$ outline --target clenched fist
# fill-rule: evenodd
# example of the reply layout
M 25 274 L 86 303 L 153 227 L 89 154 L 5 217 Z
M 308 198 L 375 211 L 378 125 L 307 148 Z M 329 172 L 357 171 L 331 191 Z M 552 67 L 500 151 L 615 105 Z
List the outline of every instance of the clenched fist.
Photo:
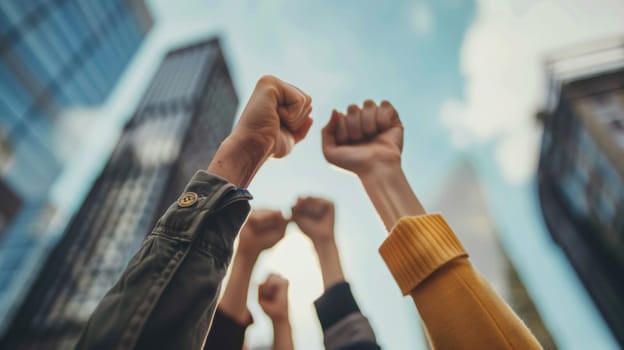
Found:
M 254 210 L 241 230 L 238 248 L 239 252 L 248 256 L 256 257 L 264 250 L 272 247 L 284 237 L 286 228 L 289 221 L 285 219 L 280 211 L 259 209 L 261 210 Z
M 289 281 L 280 276 L 275 274 L 271 274 L 264 283 L 259 286 L 258 293 L 258 301 L 264 312 L 271 318 L 274 323 L 288 321 L 289 317 L 288 312 L 288 291 Z
M 315 245 L 324 241 L 332 241 L 334 238 L 334 206 L 332 202 L 321 198 L 311 197 L 299 198 L 292 208 L 292 220 L 297 224 L 304 234 L 310 238 Z
M 347 115 L 333 111 L 330 121 L 324 128 L 322 133 L 323 143 L 323 152 L 327 160 L 334 165 L 353 172 L 360 176 L 367 173 L 377 167 L 395 166 L 400 165 L 403 142 L 403 127 L 396 111 L 389 102 L 383 100 L 379 106 L 367 99 L 361 109 L 356 105 L 349 105 Z
M 310 115 L 312 110 L 311 103 L 311 97 L 294 86 L 284 82 L 273 76 L 263 76 L 258 82 L 242 114 L 239 122 L 231 136 L 247 140 L 251 144 L 265 151 L 268 156 L 282 157 L 288 154 L 296 143 L 305 137 L 311 126 L 312 122 Z
M 208 171 L 225 179 L 238 187 L 247 187 L 259 169 L 269 157 L 284 157 L 291 151 L 294 145 L 305 137 L 311 127 L 312 121 L 310 114 L 312 109 L 310 97 L 297 88 L 272 76 L 264 76 L 258 82 L 242 114 L 238 123 L 232 132 L 221 144 L 208 167 Z

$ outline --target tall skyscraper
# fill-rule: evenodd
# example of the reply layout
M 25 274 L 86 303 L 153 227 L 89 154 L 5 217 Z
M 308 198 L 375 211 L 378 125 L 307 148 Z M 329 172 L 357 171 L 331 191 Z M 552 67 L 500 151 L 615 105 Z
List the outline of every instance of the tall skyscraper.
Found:
M 83 325 L 103 295 L 114 283 L 131 257 L 138 249 L 144 237 L 165 208 L 175 200 L 195 171 L 206 167 L 220 143 L 230 132 L 238 102 L 218 41 L 209 40 L 169 52 L 162 63 L 144 95 L 136 112 L 124 128 L 123 133 L 106 166 L 97 180 L 68 230 L 51 255 L 2 342 L 0 348 L 23 349 L 29 348 L 61 349 L 72 348 Z
M 549 67 L 553 82 L 552 103 L 547 112 L 541 114 L 544 124 L 538 175 L 538 188 L 541 207 L 548 228 L 555 241 L 562 247 L 620 344 L 624 346 L 624 262 L 624 46 L 621 39 L 614 43 L 596 43 L 596 47 L 575 49 L 551 60 Z
M 77 133 L 67 130 L 67 111 L 78 106 L 97 106 L 106 99 L 152 25 L 152 20 L 142 0 L 1 0 L 0 5 L 0 334 L 36 274 L 54 239 L 63 230 L 48 224 L 55 214 L 55 203 L 50 200 L 50 191 L 69 161 L 76 155 L 76 144 L 83 141 Z
M 470 159 L 466 158 L 460 161 L 450 174 L 441 187 L 442 191 L 438 196 L 431 210 L 444 213 L 445 217 L 454 229 L 462 243 L 471 254 L 471 260 L 477 270 L 490 282 L 493 287 L 509 304 L 531 330 L 546 350 L 557 348 L 548 330 L 545 326 L 540 315 L 518 275 L 516 270 L 499 243 L 495 224 L 492 219 L 475 169 Z

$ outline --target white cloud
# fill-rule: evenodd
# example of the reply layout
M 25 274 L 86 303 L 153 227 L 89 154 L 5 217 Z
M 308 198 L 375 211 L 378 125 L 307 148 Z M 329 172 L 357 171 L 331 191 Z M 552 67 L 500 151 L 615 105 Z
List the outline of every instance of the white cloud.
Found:
M 419 1 L 413 6 L 411 16 L 411 26 L 414 31 L 417 35 L 421 37 L 425 37 L 431 35 L 435 30 L 435 17 L 431 8 L 426 2 Z
M 495 156 L 505 178 L 512 183 L 521 183 L 527 180 L 533 172 L 538 154 L 539 130 L 533 122 L 534 114 L 541 106 L 546 95 L 545 79 L 542 61 L 545 55 L 559 48 L 624 33 L 624 3 L 616 0 L 531 0 L 478 0 L 478 9 L 476 19 L 466 34 L 461 52 L 461 68 L 466 80 L 465 100 L 449 99 L 441 108 L 441 120 L 450 129 L 455 145 L 462 147 L 477 143 L 493 141 L 496 147 Z
M 501 137 L 495 150 L 495 158 L 500 167 L 503 177 L 513 184 L 523 183 L 526 179 L 530 178 L 537 165 L 537 156 L 539 152 L 540 131 L 536 125 L 528 126 L 523 125 L 515 130 L 508 131 L 507 134 Z

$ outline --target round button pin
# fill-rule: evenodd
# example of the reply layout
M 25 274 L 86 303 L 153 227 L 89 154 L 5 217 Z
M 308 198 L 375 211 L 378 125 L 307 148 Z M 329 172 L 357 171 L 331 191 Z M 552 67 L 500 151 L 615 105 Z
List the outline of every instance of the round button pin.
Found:
M 196 193 L 192 192 L 184 192 L 179 198 L 177 202 L 178 206 L 181 207 L 189 207 L 196 203 L 198 199 L 198 197 Z

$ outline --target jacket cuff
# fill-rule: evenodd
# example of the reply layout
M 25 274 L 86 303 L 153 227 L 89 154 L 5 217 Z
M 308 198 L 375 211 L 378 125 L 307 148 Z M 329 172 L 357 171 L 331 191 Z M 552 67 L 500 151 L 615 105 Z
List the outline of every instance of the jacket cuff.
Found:
M 360 312 L 355 312 L 343 318 L 327 330 L 324 330 L 324 343 L 326 350 L 334 350 L 357 349 L 361 350 L 368 349 L 372 349 L 379 350 L 376 340 L 374 332 L 370 325 L 369 321 Z
M 408 294 L 432 273 L 448 262 L 459 257 L 467 257 L 465 250 L 440 213 L 413 217 L 403 217 L 393 228 L 390 235 L 382 244 L 379 249 L 381 255 L 404 295 Z
M 340 282 L 327 289 L 314 303 L 318 318 L 320 322 L 321 326 L 324 331 L 331 327 L 342 319 L 355 312 L 359 313 L 360 310 L 354 298 L 350 289 L 350 285 L 346 282 Z
M 243 324 L 238 322 L 225 313 L 219 308 L 217 308 L 211 326 L 204 349 L 220 349 L 224 350 L 233 349 L 242 349 L 244 342 L 246 329 L 253 323 L 253 319 L 250 313 L 248 313 L 249 317 L 248 321 Z
M 177 201 L 172 204 L 158 222 L 153 232 L 159 234 L 163 234 L 182 241 L 190 242 L 195 240 L 196 236 L 203 234 L 202 225 L 207 216 L 214 212 L 239 203 L 244 203 L 238 212 L 242 214 L 242 218 L 233 221 L 242 223 L 248 212 L 248 200 L 253 198 L 247 190 L 237 188 L 226 180 L 220 177 L 204 171 L 198 171 L 189 182 Z M 231 230 L 237 233 L 239 230 Z

